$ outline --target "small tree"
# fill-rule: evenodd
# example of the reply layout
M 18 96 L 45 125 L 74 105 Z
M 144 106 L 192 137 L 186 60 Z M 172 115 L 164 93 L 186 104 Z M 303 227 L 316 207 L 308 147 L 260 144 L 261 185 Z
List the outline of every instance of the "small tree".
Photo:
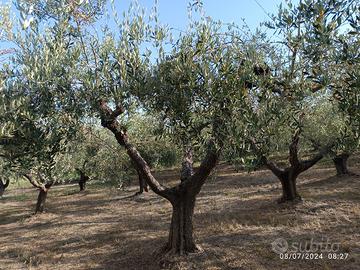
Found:
M 324 0 L 325 1 L 301 1 L 294 6 L 290 1 L 286 1 L 286 8 L 280 7 L 278 16 L 273 16 L 273 22 L 266 24 L 270 28 L 275 29 L 276 33 L 280 35 L 280 40 L 276 41 L 270 40 L 261 41 L 257 48 L 266 48 L 266 51 L 258 50 L 261 60 L 268 71 L 258 76 L 255 71 L 247 86 L 250 98 L 247 107 L 251 116 L 247 122 L 246 130 L 249 137 L 248 142 L 241 141 L 241 135 L 238 144 L 242 150 L 239 151 L 240 155 L 249 152 L 249 164 L 257 165 L 264 163 L 281 181 L 283 189 L 283 195 L 279 202 L 301 198 L 296 190 L 296 179 L 299 174 L 310 168 L 315 164 L 336 145 L 337 138 L 327 144 L 317 142 L 318 153 L 308 160 L 301 160 L 299 153 L 299 141 L 307 139 L 303 131 L 307 124 L 303 117 L 311 117 L 313 112 L 312 105 L 318 96 L 325 95 L 331 84 L 330 76 L 325 70 L 332 67 L 325 66 L 329 55 L 328 46 L 329 37 L 342 26 L 342 18 L 347 17 L 349 8 L 353 5 L 353 1 L 345 1 L 340 2 Z M 269 160 L 269 155 L 287 141 L 289 166 L 282 168 Z M 252 66 L 259 61 L 259 56 L 249 53 L 250 57 L 244 61 L 244 66 Z M 284 134 L 279 134 L 280 129 Z M 244 109 L 240 108 L 239 113 Z M 240 125 L 240 130 L 244 129 Z
M 64 148 L 65 144 L 63 140 L 64 136 L 62 132 L 49 131 L 49 126 L 45 127 L 41 124 L 36 123 L 33 119 L 26 119 L 17 115 L 12 123 L 16 129 L 10 131 L 10 136 L 3 137 L 7 142 L 1 146 L 1 153 L 7 164 L 8 170 L 16 172 L 17 175 L 23 175 L 35 188 L 39 189 L 39 193 L 35 210 L 35 213 L 43 212 L 45 207 L 45 203 L 48 191 L 54 183 L 56 181 L 52 172 L 55 165 L 57 156 Z M 55 129 L 60 127 L 58 127 L 51 126 Z M 34 178 L 36 174 L 38 179 Z
M 48 190 L 56 180 L 53 170 L 59 154 L 66 150 L 66 142 L 74 133 L 76 129 L 74 114 L 70 114 L 68 109 L 62 106 L 60 102 L 61 96 L 55 97 L 52 93 L 53 89 L 63 90 L 70 87 L 74 73 L 68 72 L 75 62 L 70 60 L 79 53 L 69 43 L 66 21 L 56 22 L 53 31 L 45 31 L 43 36 L 38 34 L 41 28 L 38 20 L 34 20 L 31 13 L 31 3 L 19 1 L 17 5 L 22 19 L 20 25 L 15 25 L 11 28 L 0 29 L 7 32 L 8 40 L 18 48 L 11 59 L 11 64 L 4 63 L 1 70 L 4 75 L 4 83 L 2 83 L 3 107 L 1 118 L 5 120 L 6 132 L 2 134 L 1 143 L 2 156 L 6 160 L 9 170 L 15 171 L 19 175 L 23 175 L 35 187 L 39 189 L 38 201 L 35 212 L 43 212 Z M 76 103 L 76 98 L 73 93 L 68 93 L 72 102 Z
M 333 152 L 332 157 L 339 176 L 351 174 L 347 168 L 347 159 L 359 146 L 358 123 L 356 114 L 358 92 L 356 84 L 356 74 L 359 45 L 359 17 L 357 16 L 359 9 L 359 4 L 355 1 L 339 1 L 323 0 L 321 1 L 300 1 L 299 5 L 292 6 L 290 3 L 287 8 L 281 10 L 278 22 L 277 27 L 280 29 L 289 29 L 284 32 L 291 33 L 291 29 L 299 31 L 297 37 L 298 41 L 306 45 L 299 52 L 295 38 L 293 47 L 301 54 L 304 77 L 313 83 L 313 92 L 322 89 L 327 89 L 322 95 L 327 96 L 332 95 L 334 103 L 339 109 L 338 113 L 341 114 L 342 122 L 339 127 L 340 131 Z M 334 134 L 328 134 L 330 138 Z M 292 24 L 297 21 L 301 23 Z

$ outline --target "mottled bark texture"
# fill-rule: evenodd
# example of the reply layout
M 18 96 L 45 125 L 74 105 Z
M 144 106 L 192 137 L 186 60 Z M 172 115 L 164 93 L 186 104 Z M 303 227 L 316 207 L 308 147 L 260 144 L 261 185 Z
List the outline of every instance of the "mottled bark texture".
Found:
M 39 193 L 38 196 L 35 210 L 35 214 L 44 212 L 46 199 L 47 197 L 48 189 L 39 189 Z
M 105 101 L 100 101 L 99 107 L 101 118 L 101 125 L 113 133 L 118 143 L 125 148 L 132 161 L 152 190 L 158 195 L 166 199 L 171 203 L 173 210 L 168 241 L 162 251 L 168 254 L 177 254 L 182 255 L 198 251 L 199 249 L 195 242 L 193 232 L 193 216 L 196 198 L 207 178 L 219 159 L 220 152 L 213 143 L 209 148 L 206 155 L 199 168 L 192 176 L 181 182 L 176 186 L 172 188 L 168 188 L 160 184 L 151 173 L 149 166 L 134 146 L 130 142 L 126 131 L 119 123 L 116 118 L 125 111 L 118 105 L 115 110 L 110 109 Z

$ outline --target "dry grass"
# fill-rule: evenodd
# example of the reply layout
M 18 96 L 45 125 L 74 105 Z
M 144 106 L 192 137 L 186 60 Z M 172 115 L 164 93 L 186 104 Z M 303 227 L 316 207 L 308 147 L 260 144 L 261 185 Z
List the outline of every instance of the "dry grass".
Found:
M 360 178 L 352 177 L 340 178 L 334 177 L 334 169 L 317 167 L 312 169 L 299 178 L 299 190 L 305 201 L 296 205 L 287 204 L 279 205 L 274 202 L 280 196 L 280 184 L 269 171 L 260 171 L 249 174 L 243 172 L 237 173 L 229 167 L 221 166 L 214 177 L 207 182 L 198 198 L 194 221 L 195 235 L 206 252 L 172 260 L 166 267 L 174 269 L 209 269 L 214 270 L 257 269 L 360 269 Z M 126 191 L 120 191 L 113 188 L 100 188 L 90 185 L 85 193 L 77 193 L 78 186 L 57 186 L 50 191 L 47 205 L 48 213 L 36 216 L 30 215 L 37 195 L 35 190 L 25 189 L 20 191 L 10 190 L 4 198 L 0 200 L 0 269 L 40 269 L 49 270 L 126 269 L 143 270 L 159 269 L 158 261 L 153 256 L 166 240 L 171 212 L 170 204 L 152 193 L 135 198 L 129 197 L 137 190 L 136 186 L 132 186 Z M 332 242 L 340 242 L 340 252 L 347 252 L 351 255 L 346 261 L 325 259 L 321 260 L 280 260 L 278 255 L 271 250 L 271 242 L 280 237 L 284 238 L 291 242 L 327 238 Z M 166 182 L 175 183 L 177 176 L 175 172 L 167 171 L 159 174 L 159 178 Z

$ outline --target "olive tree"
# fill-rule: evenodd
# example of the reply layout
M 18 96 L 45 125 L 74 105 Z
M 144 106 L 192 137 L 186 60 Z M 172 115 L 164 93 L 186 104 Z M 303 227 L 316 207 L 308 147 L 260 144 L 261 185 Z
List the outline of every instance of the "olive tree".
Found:
M 360 4 L 353 4 L 347 11 L 348 16 L 344 23 L 348 25 L 345 32 L 340 31 L 332 35 L 331 49 L 331 54 L 327 62 L 331 68 L 327 70 L 330 74 L 331 84 L 330 88 L 333 102 L 342 114 L 344 119 L 343 124 L 344 130 L 339 140 L 338 152 L 333 159 L 335 165 L 339 176 L 348 175 L 353 175 L 355 174 L 347 169 L 347 161 L 350 155 L 358 150 L 360 146 L 360 109 L 359 70 L 360 30 L 359 25 L 360 19 L 358 15 L 360 7 Z
M 343 25 L 343 20 L 348 17 L 354 1 L 333 1 L 329 0 L 317 1 L 307 0 L 294 4 L 290 1 L 286 1 L 285 7 L 280 6 L 278 15 L 272 17 L 273 21 L 265 25 L 274 30 L 278 37 L 258 41 L 257 48 L 263 48 L 257 51 L 257 56 L 250 54 L 248 58 L 244 60 L 244 66 L 252 66 L 260 58 L 262 62 L 264 72 L 259 74 L 254 70 L 247 87 L 250 96 L 247 108 L 251 116 L 246 124 L 247 140 L 243 141 L 241 135 L 237 144 L 240 150 L 233 150 L 241 157 L 248 152 L 249 159 L 240 161 L 257 166 L 264 164 L 279 178 L 283 189 L 283 195 L 279 202 L 290 201 L 301 198 L 296 189 L 296 180 L 299 175 L 313 166 L 336 146 L 340 138 L 317 142 L 308 138 L 316 138 L 315 133 L 305 137 L 304 131 L 309 123 L 306 119 L 311 118 L 314 113 L 314 103 L 319 97 L 328 95 L 328 91 L 331 89 L 332 75 L 339 71 L 334 64 L 328 61 L 332 54 L 329 43 L 333 34 L 340 30 Z M 288 166 L 282 167 L 270 160 L 270 154 L 287 144 L 288 152 Z M 316 144 L 318 153 L 310 158 L 302 160 L 299 145 L 300 141 L 304 142 L 305 149 L 310 144 Z M 314 132 L 320 131 L 324 123 L 320 122 Z M 239 108 L 239 115 L 245 109 Z M 239 124 L 240 130 L 245 129 Z M 326 72 L 329 68 L 333 72 Z
M 87 52 L 84 63 L 84 77 L 82 85 L 90 109 L 100 117 L 102 126 L 112 133 L 119 145 L 123 147 L 152 190 L 158 195 L 171 203 L 173 210 L 168 241 L 163 251 L 173 254 L 185 254 L 198 251 L 193 234 L 193 216 L 196 198 L 212 170 L 216 166 L 228 134 L 229 125 L 232 118 L 232 108 L 243 101 L 243 92 L 239 90 L 243 84 L 242 74 L 239 70 L 239 40 L 223 34 L 220 26 L 209 21 L 192 25 L 194 29 L 179 38 L 170 52 L 166 53 L 162 44 L 165 34 L 164 29 L 158 25 L 145 24 L 141 12 L 137 11 L 125 18 L 120 26 L 121 35 L 117 41 L 112 34 L 105 35 L 103 41 L 91 39 L 85 43 L 90 45 L 83 48 Z M 201 128 L 197 123 L 197 131 L 185 135 L 203 145 L 206 154 L 196 172 L 172 188 L 159 183 L 141 153 L 133 143 L 124 123 L 124 118 L 132 117 L 127 110 L 134 100 L 139 101 L 141 106 L 151 110 L 154 103 L 159 102 L 160 106 L 155 106 L 159 114 L 164 116 L 164 125 L 174 130 L 180 124 L 192 125 L 193 112 L 199 113 L 199 118 L 203 124 Z M 148 41 L 155 43 L 155 48 L 159 49 L 159 55 L 153 64 L 148 53 L 141 53 L 141 46 Z M 142 98 L 149 93 L 154 95 L 152 100 Z M 184 101 L 186 106 L 179 105 L 179 101 Z
M 338 174 L 339 176 L 351 174 L 347 167 L 347 161 L 349 157 L 359 146 L 358 123 L 356 113 L 358 92 L 355 85 L 356 77 L 356 69 L 359 47 L 359 29 L 358 25 L 359 19 L 358 15 L 360 6 L 357 2 L 352 0 L 346 1 L 340 1 L 324 0 L 322 1 L 302 1 L 297 5 L 293 6 L 289 5 L 284 17 L 291 22 L 297 16 L 302 18 L 304 27 L 299 30 L 303 41 L 307 45 L 303 50 L 302 58 L 304 65 L 304 70 L 305 78 L 314 84 L 314 90 L 321 89 L 326 89 L 323 92 L 324 97 L 332 97 L 333 104 L 338 107 L 337 114 L 343 120 L 339 124 L 337 138 L 331 155 Z M 330 131 L 328 135 L 330 137 L 334 136 L 334 133 Z
M 56 157 L 63 151 L 66 144 L 64 140 L 66 131 L 63 126 L 59 125 L 59 120 L 56 124 L 52 122 L 52 119 L 44 119 L 38 120 L 31 115 L 28 111 L 24 115 L 23 107 L 20 113 L 11 117 L 7 116 L 8 122 L 10 118 L 13 129 L 8 131 L 8 135 L 3 134 L 0 152 L 8 171 L 16 173 L 16 175 L 25 177 L 35 188 L 39 189 L 39 193 L 35 210 L 35 213 L 44 211 L 46 198 L 49 190 L 56 180 L 53 172 L 53 168 L 56 164 Z M 45 126 L 43 121 L 49 121 Z
M 76 130 L 75 114 L 73 108 L 69 110 L 70 104 L 77 104 L 77 98 L 74 92 L 66 92 L 68 99 L 68 107 L 61 103 L 61 95 L 52 95 L 56 88 L 63 96 L 66 89 L 73 89 L 69 87 L 74 83 L 75 60 L 79 52 L 71 43 L 68 28 L 69 16 L 62 16 L 64 20 L 49 22 L 49 27 L 44 29 L 41 20 L 28 16 L 33 16 L 33 3 L 18 1 L 17 5 L 21 19 L 20 25 L 15 25 L 11 28 L 4 28 L 8 34 L 8 41 L 16 47 L 14 54 L 10 59 L 10 63 L 3 63 L 2 71 L 5 75 L 5 82 L 2 86 L 3 103 L 4 111 L 1 117 L 6 120 L 5 125 L 7 134 L 2 134 L 1 145 L 2 154 L 11 169 L 16 171 L 18 175 L 22 175 L 35 187 L 39 189 L 38 201 L 35 212 L 42 212 L 48 191 L 55 181 L 54 169 L 58 156 L 66 150 L 66 142 Z M 38 34 L 43 31 L 43 35 Z

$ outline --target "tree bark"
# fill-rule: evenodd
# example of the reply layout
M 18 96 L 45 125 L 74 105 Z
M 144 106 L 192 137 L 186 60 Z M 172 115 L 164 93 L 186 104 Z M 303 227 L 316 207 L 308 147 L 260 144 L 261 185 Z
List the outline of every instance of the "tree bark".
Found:
M 140 171 L 137 168 L 136 170 L 138 175 L 139 185 L 139 191 L 134 195 L 139 195 L 143 193 L 144 191 L 148 192 L 148 185 L 145 179 L 142 175 Z
M 173 209 L 170 228 L 168 241 L 165 247 L 165 252 L 169 254 L 175 254 L 184 255 L 196 252 L 201 250 L 201 248 L 195 244 L 193 233 L 193 216 L 195 204 L 196 196 L 194 195 L 188 195 L 184 194 L 177 199 L 172 203 Z
M 337 176 L 342 176 L 351 175 L 351 173 L 348 169 L 347 164 L 348 159 L 350 155 L 348 154 L 342 154 L 335 156 L 333 159 L 334 164 L 337 172 Z
M 47 196 L 49 190 L 53 184 L 53 182 L 51 182 L 46 184 L 41 188 L 39 188 L 39 194 L 37 200 L 36 208 L 35 210 L 35 214 L 39 213 L 43 213 L 45 209 L 45 204 Z
M 126 149 L 127 153 L 135 165 L 137 169 L 150 187 L 156 194 L 166 199 L 172 204 L 173 210 L 168 241 L 165 247 L 165 252 L 169 253 L 182 255 L 200 250 L 194 242 L 193 233 L 193 225 L 192 221 L 194 210 L 196 197 L 212 170 L 217 164 L 220 154 L 221 146 L 217 145 L 211 140 L 205 158 L 201 163 L 196 173 L 182 181 L 177 186 L 170 188 L 161 185 L 152 174 L 149 166 L 134 146 L 130 142 L 126 131 L 115 118 L 125 111 L 120 105 L 117 105 L 115 110 L 110 109 L 104 100 L 100 100 L 99 105 L 101 121 L 102 126 L 111 131 L 114 135 L 118 143 Z
M 308 160 L 300 160 L 298 156 L 298 148 L 300 131 L 298 129 L 294 135 L 292 140 L 289 146 L 289 160 L 290 166 L 286 168 L 280 168 L 274 163 L 270 161 L 264 156 L 262 157 L 263 161 L 267 167 L 269 169 L 277 176 L 281 183 L 282 187 L 282 197 L 278 200 L 279 204 L 284 202 L 289 201 L 301 200 L 301 196 L 298 194 L 296 186 L 296 180 L 298 176 L 303 172 L 309 169 L 322 159 L 327 152 L 331 149 L 332 145 L 327 146 L 323 149 L 321 149 L 319 153 L 310 159 Z M 251 146 L 257 151 L 256 144 L 254 141 Z
M 187 146 L 184 147 L 183 154 L 183 160 L 182 164 L 181 173 L 180 179 L 182 182 L 189 178 L 194 174 L 193 165 L 193 154 L 192 147 L 187 145 Z
M 24 174 L 24 177 L 29 180 L 29 181 L 36 189 L 37 187 L 39 191 L 39 195 L 38 196 L 35 210 L 35 214 L 43 212 L 45 208 L 45 204 L 47 196 L 48 191 L 51 187 L 53 185 L 54 181 L 48 182 L 45 184 L 41 184 L 36 180 L 33 177 L 31 173 L 26 173 L 28 174 Z M 39 173 L 38 175 L 40 179 L 44 182 L 46 182 L 46 179 Z
M 5 185 L 2 180 L 1 178 L 0 181 L 0 197 L 2 197 L 5 190 L 8 186 L 10 181 L 7 179 L 5 183 Z
M 35 214 L 39 213 L 43 213 L 45 208 L 45 204 L 47 196 L 48 189 L 39 189 L 39 193 L 38 195 L 36 207 L 35 212 Z
M 80 191 L 84 191 L 86 187 L 86 183 L 89 179 L 89 178 L 81 169 L 77 169 L 78 173 L 79 171 L 80 176 L 79 183 Z
M 282 187 L 282 197 L 278 199 L 278 202 L 281 203 L 288 201 L 293 201 L 302 199 L 300 195 L 298 194 L 296 184 L 296 179 L 299 173 L 291 170 L 285 171 L 284 175 L 280 178 L 279 177 Z

